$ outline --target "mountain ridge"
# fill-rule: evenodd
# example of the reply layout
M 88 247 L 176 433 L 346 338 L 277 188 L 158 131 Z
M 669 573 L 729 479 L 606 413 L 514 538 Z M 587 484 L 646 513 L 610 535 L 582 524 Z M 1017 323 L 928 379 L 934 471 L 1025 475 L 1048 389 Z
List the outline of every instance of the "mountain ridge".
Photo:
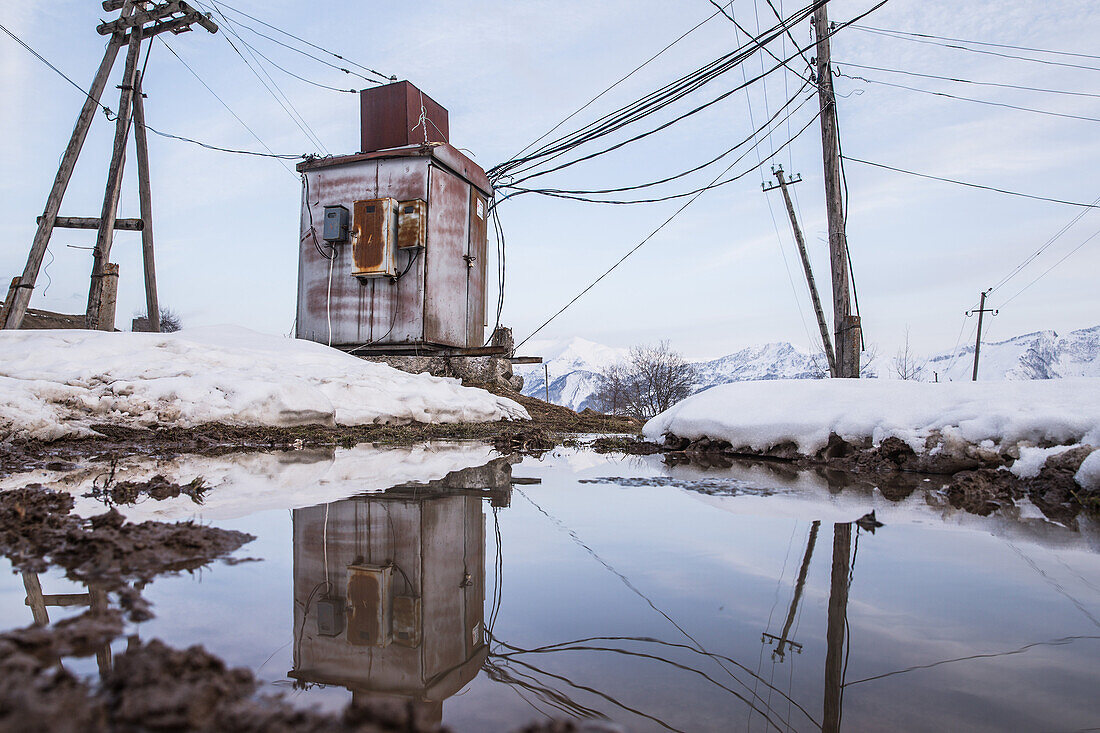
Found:
M 1069 377 L 1100 377 L 1100 325 L 1060 334 L 1053 330 L 1041 330 L 981 345 L 979 379 L 986 380 L 1055 379 Z M 578 337 L 532 342 L 528 351 L 543 355 L 550 375 L 549 396 L 551 402 L 579 411 L 594 406 L 592 398 L 598 386 L 600 370 L 629 356 L 629 349 L 608 346 Z M 714 359 L 690 362 L 697 370 L 696 393 L 729 382 L 755 380 L 820 378 L 826 376 L 823 354 L 810 354 L 785 341 L 754 345 Z M 971 379 L 974 348 L 974 344 L 916 359 L 916 378 L 922 381 L 962 381 Z M 547 394 L 544 365 L 516 365 L 514 372 L 524 378 L 523 394 L 544 399 Z M 872 376 L 895 379 L 892 356 L 879 355 L 866 365 Z

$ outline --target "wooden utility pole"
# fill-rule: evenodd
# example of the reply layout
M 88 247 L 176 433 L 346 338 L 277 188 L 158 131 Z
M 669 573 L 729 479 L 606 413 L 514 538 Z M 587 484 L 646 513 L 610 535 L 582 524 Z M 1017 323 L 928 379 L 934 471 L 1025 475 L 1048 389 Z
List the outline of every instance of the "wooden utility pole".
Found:
M 967 311 L 965 316 L 969 317 L 976 312 L 978 313 L 978 321 L 972 373 L 972 381 L 977 381 L 980 349 L 982 335 L 983 317 L 985 312 L 989 312 L 994 316 L 998 315 L 998 310 L 985 308 L 985 301 L 989 291 L 980 292 L 980 300 L 979 309 Z
M 825 3 L 815 12 L 813 21 L 816 40 L 816 73 L 820 104 L 820 119 L 822 139 L 825 190 L 828 224 L 833 297 L 833 325 L 838 377 L 858 378 L 860 369 L 860 321 L 858 316 L 851 315 L 851 305 L 844 209 L 840 168 L 839 137 L 835 98 L 832 81 L 829 36 L 830 31 Z
M 142 42 L 164 32 L 180 33 L 190 30 L 195 23 L 214 34 L 219 28 L 206 14 L 201 13 L 182 0 L 102 0 L 104 11 L 121 11 L 117 19 L 97 25 L 97 33 L 110 37 L 106 51 L 92 83 L 61 161 L 30 249 L 23 274 L 12 281 L 0 325 L 4 330 L 21 328 L 54 228 L 98 229 L 86 321 L 89 328 L 113 329 L 113 325 L 100 318 L 100 302 L 114 231 L 119 229 L 142 231 L 149 323 L 159 329 L 159 310 L 153 309 L 157 302 L 152 247 L 151 197 L 149 191 L 148 152 L 137 62 Z M 120 50 L 125 45 L 129 48 L 122 82 L 113 153 L 100 217 L 59 217 L 58 213 L 95 113 L 101 106 L 101 97 Z M 142 220 L 117 219 L 117 206 L 123 173 L 126 143 L 131 126 L 138 128 L 135 137 L 138 153 L 139 181 Z
M 138 75 L 133 102 L 135 133 L 135 144 L 137 156 L 139 194 L 142 229 L 142 245 L 148 328 L 152 332 L 160 332 L 160 313 L 156 282 L 153 242 L 151 191 L 150 183 L 147 138 L 144 111 L 142 85 L 142 76 Z
M 829 334 L 819 296 L 809 260 L 803 236 L 799 226 L 787 187 L 802 181 L 800 176 L 788 180 L 784 176 L 784 172 L 781 165 L 772 169 L 779 183 L 771 186 L 762 183 L 762 187 L 765 193 L 776 188 L 781 189 L 793 230 L 796 243 L 798 248 L 816 316 L 830 374 L 834 378 L 840 376 L 834 353 L 832 341 Z
M 96 243 L 93 253 L 93 262 L 86 315 L 86 325 L 87 329 L 114 330 L 113 317 L 109 323 L 100 318 L 102 292 L 114 234 L 114 222 L 116 218 L 133 106 L 133 93 L 142 37 L 138 26 L 131 29 L 121 88 L 114 143 Z
M 831 589 L 828 607 L 826 641 L 827 645 L 824 680 L 824 696 L 822 732 L 827 733 L 839 732 L 842 708 L 844 652 L 849 583 L 849 559 L 851 548 L 851 535 L 852 525 L 848 523 L 836 523 L 834 527 L 833 550 L 831 576 Z
M 794 648 L 797 652 L 801 653 L 801 645 L 789 639 L 791 628 L 794 622 L 806 579 L 821 522 L 816 519 L 812 524 L 804 556 L 796 583 L 793 596 L 781 635 L 777 637 L 766 632 L 763 635 L 764 641 L 772 640 L 777 641 L 777 648 L 773 651 L 772 658 L 783 662 L 785 655 L 785 647 Z

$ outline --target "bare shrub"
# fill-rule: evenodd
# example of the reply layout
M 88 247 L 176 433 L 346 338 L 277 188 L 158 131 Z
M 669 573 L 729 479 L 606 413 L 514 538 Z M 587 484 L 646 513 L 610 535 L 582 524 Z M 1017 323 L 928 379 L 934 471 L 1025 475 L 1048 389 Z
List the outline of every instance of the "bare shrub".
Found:
M 626 361 L 613 364 L 600 372 L 600 384 L 594 396 L 594 401 L 600 410 L 609 414 L 629 415 L 642 419 L 648 419 L 668 409 L 693 393 L 696 379 L 694 367 L 679 353 L 671 349 L 667 340 L 655 345 L 641 345 L 633 347 Z

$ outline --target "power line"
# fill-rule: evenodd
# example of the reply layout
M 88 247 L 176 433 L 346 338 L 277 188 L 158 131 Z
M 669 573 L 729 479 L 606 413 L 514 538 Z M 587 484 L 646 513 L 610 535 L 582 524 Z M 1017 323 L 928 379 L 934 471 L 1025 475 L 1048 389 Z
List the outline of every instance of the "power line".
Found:
M 220 2 L 221 6 L 233 12 L 250 19 L 264 26 L 342 61 L 346 62 L 375 75 L 385 82 L 396 81 L 397 77 L 392 75 L 388 76 L 371 68 L 365 66 L 323 47 L 291 33 L 285 30 L 246 13 L 224 2 Z M 253 32 L 257 31 L 244 24 L 240 24 Z M 347 73 L 355 73 L 345 69 L 338 69 Z
M 1031 287 L 1044 277 L 1051 271 L 1079 250 L 1085 245 L 1100 235 L 1100 230 L 1097 230 L 1047 269 L 1037 277 L 1001 304 L 1002 308 Z
M 1100 94 L 1020 85 L 998 82 L 978 81 L 954 77 L 867 65 L 848 62 L 833 62 L 839 66 L 847 66 L 856 68 L 904 75 L 974 85 L 1013 89 L 1027 91 L 1093 98 L 1100 98 Z
M 770 158 L 762 158 L 758 164 L 727 179 L 713 181 L 708 185 L 685 192 L 646 199 L 618 200 L 602 200 L 573 195 L 567 192 L 563 193 L 557 193 L 549 189 L 527 189 L 515 187 L 516 193 L 508 197 L 528 193 L 535 193 L 552 197 L 568 199 L 591 203 L 619 205 L 648 204 L 683 198 L 694 195 L 735 182 L 769 162 Z M 796 139 L 819 117 L 818 112 L 791 138 L 774 151 L 773 155 L 788 147 Z M 722 176 L 765 141 L 761 138 L 726 168 Z
M 523 192 L 552 193 L 582 195 L 606 194 L 630 191 L 656 186 L 682 178 L 699 171 L 715 163 L 754 139 L 766 128 L 775 122 L 781 112 L 797 99 L 807 85 L 803 85 L 786 103 L 777 109 L 776 113 L 762 125 L 756 128 L 749 136 L 707 161 L 677 174 L 649 182 L 616 188 L 583 190 L 579 189 L 529 189 L 505 184 L 497 187 L 501 189 L 511 189 Z M 789 122 L 790 118 L 813 97 L 807 97 L 786 115 L 785 121 Z M 750 112 L 750 124 L 755 124 L 752 117 Z M 757 142 L 752 147 L 756 147 L 761 143 Z
M 1015 55 L 1002 53 L 980 49 L 970 48 L 965 46 L 912 37 L 893 31 L 878 30 L 867 26 L 853 25 L 853 27 L 863 31 L 892 38 L 930 45 L 934 45 L 947 48 L 1003 58 L 1013 59 L 1061 67 L 1100 71 L 1097 67 Z
M 535 173 L 534 169 L 586 143 L 607 135 L 657 112 L 710 82 L 739 65 L 755 52 L 755 43 L 752 48 L 746 46 L 724 55 L 638 99 L 585 125 L 573 132 L 547 144 L 523 157 L 516 157 L 490 169 L 489 174 L 494 181 L 506 174 L 527 173 L 527 178 L 548 173 L 606 153 L 659 131 L 718 102 L 736 92 L 739 87 L 659 127 L 616 145 L 580 159 L 571 161 L 551 169 Z M 805 17 L 825 0 L 816 0 L 812 5 L 797 12 L 787 22 L 794 22 Z M 765 43 L 779 36 L 781 24 L 769 30 L 765 40 L 757 37 L 756 41 Z
M 515 348 L 519 348 L 576 302 L 655 236 L 703 194 L 718 183 L 719 179 L 735 165 L 731 164 L 712 181 L 710 186 L 700 189 L 661 224 L 635 246 L 628 251 L 617 261 L 524 339 Z
M 1002 48 L 1049 54 L 1100 60 L 1100 55 L 1095 55 L 1073 52 L 1069 52 L 982 41 L 953 38 L 922 33 L 894 30 L 861 25 L 853 25 L 852 27 L 857 29 L 875 32 L 896 34 L 951 42 Z
M 313 144 L 323 151 L 328 153 L 326 148 L 294 106 L 266 71 L 255 55 L 250 45 L 246 43 L 234 29 L 234 25 L 225 15 L 214 1 L 210 0 L 210 4 L 222 19 L 226 33 L 224 37 L 234 51 L 242 60 L 248 68 L 307 138 Z M 253 57 L 256 68 L 245 57 L 229 37 L 230 34 L 238 40 Z M 266 77 L 267 81 L 260 75 L 261 70 Z M 200 2 L 199 5 L 207 6 Z
M 989 186 L 921 173 L 874 162 L 863 160 L 849 156 L 843 156 L 844 160 L 893 171 L 922 178 L 940 181 L 962 186 L 995 192 L 1013 196 L 1090 209 L 1100 208 L 1100 204 L 1095 203 L 1091 204 L 1071 201 L 1025 193 Z
M 701 105 L 661 125 L 603 149 L 545 170 L 533 171 L 537 166 L 561 155 L 585 143 L 607 135 L 647 116 L 671 104 L 742 63 L 754 53 L 756 47 L 769 42 L 780 36 L 782 28 L 805 19 L 826 1 L 817 0 L 791 16 L 783 23 L 753 39 L 753 49 L 746 46 L 723 56 L 635 102 L 603 117 L 523 158 L 513 159 L 490 169 L 491 179 L 495 181 L 504 175 L 517 173 L 516 168 L 527 165 L 523 172 L 528 174 L 510 182 L 518 183 L 531 178 L 548 174 L 613 151 L 661 131 L 680 121 L 714 105 L 753 83 L 762 79 L 784 65 L 778 64 L 769 70 Z M 881 1 L 850 21 L 835 25 L 829 32 L 830 36 L 852 23 L 872 13 L 886 4 L 887 0 Z
M 269 154 L 275 155 L 271 149 L 244 120 L 235 113 L 229 106 L 198 74 L 167 42 L 162 36 L 157 36 L 167 49 L 215 98 L 252 136 Z M 285 169 L 293 175 L 295 174 L 283 163 L 281 163 Z
M 1100 122 L 1100 118 L 1063 113 L 1011 104 L 961 96 L 943 92 L 913 87 L 906 85 L 842 73 L 838 71 L 837 76 L 865 82 L 875 84 L 958 100 L 1010 109 L 1063 118 L 1080 120 L 1085 121 Z
M 647 59 L 641 64 L 613 83 L 583 105 L 563 119 L 541 136 L 514 155 L 510 160 L 515 159 L 543 140 L 571 119 L 646 66 L 696 30 L 701 27 L 719 14 L 719 12 L 715 12 L 679 36 L 655 54 Z
M 999 289 L 1021 272 L 1024 268 L 1036 259 L 1088 213 L 1090 209 L 1084 208 L 1072 219 L 1053 235 L 1037 249 L 1029 255 L 1012 270 L 987 291 L 991 293 Z M 1092 202 L 1094 207 L 1100 204 L 1100 196 Z
M 284 160 L 296 160 L 309 157 L 303 154 L 276 154 L 271 152 L 263 153 L 259 152 L 225 147 L 207 143 L 188 137 L 165 132 L 146 124 L 142 126 L 145 130 L 158 136 L 190 143 L 208 149 L 228 153 L 270 158 Z M 109 120 L 114 120 L 115 116 L 111 109 L 98 100 L 92 98 L 90 94 L 31 47 L 6 28 L 0 25 L 1 29 L 52 70 L 80 91 L 83 96 L 93 101 L 105 114 Z

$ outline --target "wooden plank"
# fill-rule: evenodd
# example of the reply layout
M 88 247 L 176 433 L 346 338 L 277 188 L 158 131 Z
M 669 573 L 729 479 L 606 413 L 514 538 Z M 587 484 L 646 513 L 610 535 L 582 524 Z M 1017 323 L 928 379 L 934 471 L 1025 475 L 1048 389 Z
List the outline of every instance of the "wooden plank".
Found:
M 155 268 L 148 150 L 142 90 L 141 86 L 142 78 L 140 74 L 136 81 L 135 93 L 133 97 L 134 130 L 136 150 L 141 220 L 143 224 L 142 239 L 143 268 L 146 298 L 148 327 L 150 332 L 160 332 L 161 328 Z
M 33 240 L 19 288 L 7 311 L 2 325 L 3 329 L 16 329 L 21 326 L 54 226 L 60 206 L 95 113 L 99 108 L 99 101 L 123 41 L 121 36 L 117 35 L 111 38 L 80 113 L 67 147 L 64 153 L 47 200 L 43 215 Z
M 112 158 L 110 164 L 97 239 L 93 255 L 93 265 L 86 314 L 86 324 L 89 329 L 101 329 L 100 316 L 100 306 L 106 265 L 109 261 L 113 237 L 113 227 L 116 217 L 125 161 L 125 154 L 131 119 L 133 93 L 142 36 L 139 28 L 134 28 L 131 33 L 122 83 Z
M 98 230 L 102 221 L 97 217 L 55 217 L 54 228 Z M 142 231 L 145 223 L 140 219 L 115 219 L 114 230 L 137 231 Z M 40 216 L 36 218 L 39 224 L 43 221 L 44 217 Z

